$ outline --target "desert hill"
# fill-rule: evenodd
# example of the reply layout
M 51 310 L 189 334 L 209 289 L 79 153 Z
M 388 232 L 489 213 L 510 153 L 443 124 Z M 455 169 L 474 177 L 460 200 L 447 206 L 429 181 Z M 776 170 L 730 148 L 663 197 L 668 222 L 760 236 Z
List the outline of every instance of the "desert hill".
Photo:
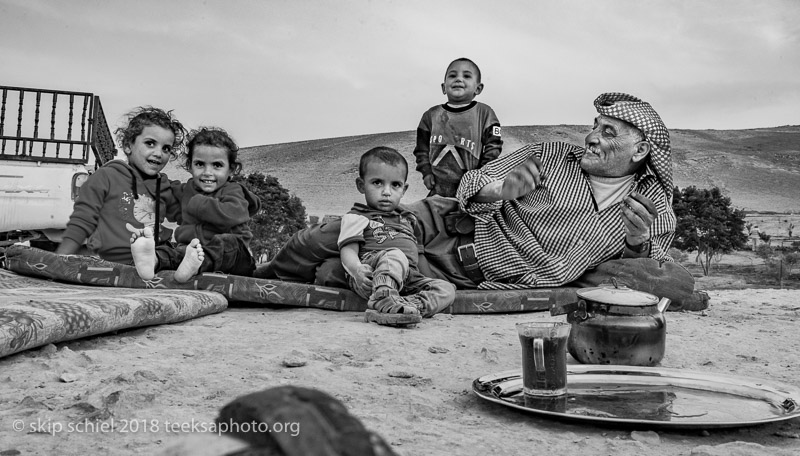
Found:
M 675 164 L 674 183 L 681 187 L 693 185 L 702 188 L 718 186 L 736 207 L 753 212 L 800 213 L 800 126 L 779 127 L 742 130 L 671 130 L 671 137 Z M 276 176 L 282 185 L 302 199 L 309 215 L 341 214 L 347 211 L 354 201 L 362 201 L 354 186 L 359 155 L 373 146 L 383 145 L 396 148 L 406 157 L 412 168 L 409 177 L 410 188 L 406 196 L 407 201 L 417 200 L 427 195 L 418 172 L 413 171 L 415 132 L 407 131 L 305 141 L 243 148 L 240 154 L 246 173 L 258 171 Z M 582 144 L 590 126 L 570 125 L 549 126 L 517 126 L 503 127 L 504 153 L 515 150 L 527 143 L 547 141 L 564 141 Z

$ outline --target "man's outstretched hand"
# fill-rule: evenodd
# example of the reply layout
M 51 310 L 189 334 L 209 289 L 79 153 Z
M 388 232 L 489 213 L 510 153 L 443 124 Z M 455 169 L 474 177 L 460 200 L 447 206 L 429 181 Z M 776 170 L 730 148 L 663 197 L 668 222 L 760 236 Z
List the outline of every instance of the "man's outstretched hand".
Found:
M 532 155 L 519 165 L 516 166 L 506 177 L 503 182 L 501 194 L 503 200 L 514 200 L 527 194 L 541 184 L 544 177 L 541 172 L 542 163 L 538 157 Z

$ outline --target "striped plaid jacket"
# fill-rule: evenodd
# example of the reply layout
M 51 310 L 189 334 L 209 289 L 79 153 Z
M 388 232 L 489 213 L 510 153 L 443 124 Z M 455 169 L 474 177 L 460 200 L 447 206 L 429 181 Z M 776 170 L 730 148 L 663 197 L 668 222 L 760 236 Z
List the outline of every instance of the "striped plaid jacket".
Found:
M 586 271 L 607 260 L 620 257 L 624 247 L 625 230 L 621 214 L 621 201 L 601 211 L 597 210 L 588 178 L 579 167 L 584 148 L 566 143 L 554 142 L 532 144 L 496 159 L 480 169 L 470 171 L 463 176 L 457 195 L 462 209 L 475 217 L 475 249 L 478 262 L 486 278 L 479 288 L 505 289 L 560 286 L 575 280 Z M 668 198 L 649 164 L 634 180 L 631 188 L 654 201 L 659 214 L 650 229 L 651 241 L 650 258 L 661 261 L 673 261 L 668 252 L 674 236 L 676 219 Z M 540 156 L 544 178 L 542 185 L 518 200 L 479 203 L 468 201 L 488 184 L 503 178 L 515 167 L 532 155 Z

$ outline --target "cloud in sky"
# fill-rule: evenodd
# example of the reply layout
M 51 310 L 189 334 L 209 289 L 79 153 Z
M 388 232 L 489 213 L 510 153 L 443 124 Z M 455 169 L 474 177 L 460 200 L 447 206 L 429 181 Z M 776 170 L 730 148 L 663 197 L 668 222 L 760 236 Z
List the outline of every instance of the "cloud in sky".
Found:
M 92 92 L 101 96 L 110 124 L 116 125 L 126 110 L 145 104 L 173 109 L 188 126 L 215 125 L 228 129 L 243 146 L 310 139 L 415 129 L 424 110 L 445 100 L 439 88 L 447 63 L 455 57 L 468 56 L 480 64 L 487 89 L 477 98 L 493 107 L 504 125 L 589 124 L 594 114 L 590 102 L 602 91 L 626 91 L 650 101 L 671 128 L 748 128 L 800 123 L 800 3 L 794 0 L 636 1 L 630 0 L 582 1 L 387 1 L 174 0 L 168 1 L 0 0 L 0 84 Z

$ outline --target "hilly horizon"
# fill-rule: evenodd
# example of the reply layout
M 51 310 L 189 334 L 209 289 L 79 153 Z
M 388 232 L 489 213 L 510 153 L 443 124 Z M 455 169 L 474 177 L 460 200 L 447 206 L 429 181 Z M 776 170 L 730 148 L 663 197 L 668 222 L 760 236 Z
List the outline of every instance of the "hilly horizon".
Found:
M 800 213 L 800 125 L 736 130 L 698 130 L 676 129 L 670 131 L 674 164 L 674 182 L 678 187 L 694 186 L 701 188 L 719 187 L 724 195 L 730 198 L 734 207 L 755 212 Z M 355 180 L 358 175 L 358 161 L 361 154 L 370 148 L 381 145 L 396 148 L 409 162 L 409 189 L 404 198 L 407 203 L 423 198 L 427 195 L 419 173 L 414 170 L 415 130 L 302 141 L 242 148 L 239 155 L 246 173 L 259 172 L 275 176 L 283 186 L 302 200 L 309 216 L 340 215 L 348 211 L 354 202 L 360 202 L 363 198 L 355 188 Z M 583 145 L 585 136 L 591 130 L 588 125 L 552 125 L 548 126 L 503 126 L 503 153 L 514 151 L 526 144 L 547 141 L 563 141 Z

